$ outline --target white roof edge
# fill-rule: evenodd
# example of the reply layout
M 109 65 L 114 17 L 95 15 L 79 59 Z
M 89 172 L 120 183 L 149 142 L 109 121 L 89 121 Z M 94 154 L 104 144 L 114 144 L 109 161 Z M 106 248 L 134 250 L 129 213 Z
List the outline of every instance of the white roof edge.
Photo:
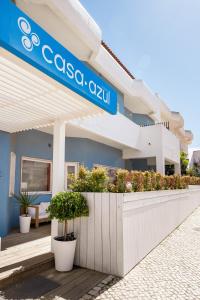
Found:
M 89 62 L 92 66 L 113 84 L 116 88 L 129 97 L 139 97 L 148 108 L 155 120 L 159 120 L 161 114 L 163 113 L 169 121 L 176 123 L 176 127 L 180 129 L 180 136 L 183 132 L 184 122 L 183 116 L 172 113 L 164 101 L 158 95 L 153 93 L 143 80 L 136 79 L 132 79 L 126 72 L 101 44 L 102 38 L 102 32 L 100 28 L 87 11 L 78 0 L 23 0 L 24 2 L 29 3 L 31 2 L 35 4 L 44 5 L 48 6 L 64 23 L 73 24 L 73 31 L 78 35 L 81 40 L 88 45 L 92 52 Z
M 85 43 L 86 43 L 93 53 L 93 55 L 96 55 L 98 51 L 101 44 L 102 36 L 102 32 L 100 28 L 94 20 L 87 11 L 78 0 L 66 0 L 68 1 L 62 0 L 25 0 L 23 1 L 29 3 L 31 2 L 35 4 L 43 4 L 49 6 L 50 9 L 61 18 L 64 23 L 73 24 L 73 29 L 83 41 Z
M 132 97 L 136 97 L 141 98 L 143 102 L 149 109 L 153 114 L 157 114 L 156 101 L 153 100 L 154 96 L 150 90 L 147 86 L 142 80 L 132 79 L 120 65 L 116 61 L 106 49 L 102 46 L 101 46 L 98 53 L 96 57 L 91 57 L 89 63 L 96 69 L 107 79 L 118 89 L 127 96 Z
M 155 96 L 148 86 L 141 80 L 132 79 L 126 72 L 110 54 L 101 44 L 102 38 L 102 32 L 100 28 L 93 19 L 87 11 L 78 0 L 22 0 L 26 3 L 32 3 L 38 5 L 45 5 L 49 7 L 63 22 L 69 24 L 73 24 L 73 31 L 76 32 L 80 39 L 84 41 L 88 46 L 92 52 L 89 63 L 96 68 L 97 71 L 101 72 L 103 76 L 104 76 L 123 93 L 130 97 L 140 97 L 145 105 L 147 106 L 152 115 L 154 115 L 156 119 L 159 119 L 158 106 Z

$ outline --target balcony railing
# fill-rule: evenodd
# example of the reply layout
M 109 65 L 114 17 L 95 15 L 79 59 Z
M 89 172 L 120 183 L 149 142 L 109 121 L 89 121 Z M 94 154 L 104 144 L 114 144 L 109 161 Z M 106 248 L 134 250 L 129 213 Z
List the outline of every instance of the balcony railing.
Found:
M 166 122 L 160 122 L 153 124 L 141 124 L 140 127 L 146 127 L 159 125 L 163 125 L 166 129 L 170 130 L 169 122 L 168 121 Z

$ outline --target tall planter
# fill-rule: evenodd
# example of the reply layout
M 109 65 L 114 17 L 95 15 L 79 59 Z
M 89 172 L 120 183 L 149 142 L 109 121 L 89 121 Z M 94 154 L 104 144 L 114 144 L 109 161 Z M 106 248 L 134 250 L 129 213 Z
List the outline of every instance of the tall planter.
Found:
M 72 270 L 73 266 L 75 253 L 76 243 L 76 239 L 75 239 L 72 241 L 60 241 L 59 239 L 55 238 L 54 237 L 53 243 L 55 259 L 55 266 L 56 270 L 62 272 L 66 272 Z
M 155 247 L 189 216 L 196 207 L 200 206 L 200 188 L 193 189 L 157 191 L 129 193 L 82 193 L 86 197 L 90 212 L 89 218 L 78 218 L 73 221 L 68 221 L 68 226 L 74 233 L 77 238 L 75 257 L 75 265 L 102 272 L 119 276 L 124 276 Z
M 89 215 L 89 211 L 85 197 L 82 194 L 74 192 L 60 192 L 53 197 L 50 205 L 47 210 L 51 219 L 56 219 L 60 222 L 63 222 L 64 228 L 64 235 L 60 237 L 53 237 L 53 245 L 55 260 L 55 266 L 56 270 L 62 272 L 66 272 L 72 270 L 73 266 L 75 253 L 76 243 L 76 239 L 73 232 L 68 234 L 68 223 L 69 221 L 79 217 L 85 217 Z
M 20 216 L 19 216 L 20 232 L 21 233 L 28 233 L 30 231 L 31 217 L 31 216 L 26 215 L 22 215 Z
M 19 217 L 20 231 L 22 233 L 28 233 L 30 230 L 31 218 L 32 217 L 28 215 L 28 207 L 34 203 L 38 197 L 38 195 L 34 194 L 29 194 L 29 192 L 27 191 L 23 191 L 25 192 L 22 192 L 17 195 L 13 195 L 13 199 L 17 200 L 20 206 L 20 210 L 21 214 Z

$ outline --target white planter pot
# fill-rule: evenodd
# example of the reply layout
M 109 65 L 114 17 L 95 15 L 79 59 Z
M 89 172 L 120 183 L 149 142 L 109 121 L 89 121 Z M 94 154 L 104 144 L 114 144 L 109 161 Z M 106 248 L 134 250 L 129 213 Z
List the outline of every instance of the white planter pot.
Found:
M 53 245 L 55 260 L 55 267 L 57 271 L 64 272 L 72 270 L 73 266 L 74 259 L 75 253 L 76 244 L 76 240 L 70 241 L 58 241 L 54 239 L 53 240 Z
M 20 228 L 20 232 L 23 233 L 28 233 L 30 230 L 31 216 L 27 216 L 23 215 L 19 217 Z

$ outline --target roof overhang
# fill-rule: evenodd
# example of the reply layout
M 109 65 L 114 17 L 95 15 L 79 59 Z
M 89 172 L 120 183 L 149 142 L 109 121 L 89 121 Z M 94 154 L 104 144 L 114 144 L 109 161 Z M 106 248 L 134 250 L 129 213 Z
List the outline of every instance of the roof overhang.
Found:
M 72 120 L 83 116 L 103 113 L 103 110 L 88 101 L 76 93 L 64 86 L 30 65 L 0 47 L 0 130 L 10 132 L 14 132 L 46 126 L 53 124 L 56 119 L 62 119 L 66 121 Z
M 106 111 L 112 114 L 116 114 L 117 108 L 117 93 L 110 85 L 97 75 L 65 48 L 54 39 L 37 24 L 26 15 L 9 0 L 2 0 L 0 10 L 0 115 L 0 129 L 9 132 L 13 132 L 50 125 L 57 119 L 62 119 L 66 121 L 72 120 L 86 115 L 90 115 Z

